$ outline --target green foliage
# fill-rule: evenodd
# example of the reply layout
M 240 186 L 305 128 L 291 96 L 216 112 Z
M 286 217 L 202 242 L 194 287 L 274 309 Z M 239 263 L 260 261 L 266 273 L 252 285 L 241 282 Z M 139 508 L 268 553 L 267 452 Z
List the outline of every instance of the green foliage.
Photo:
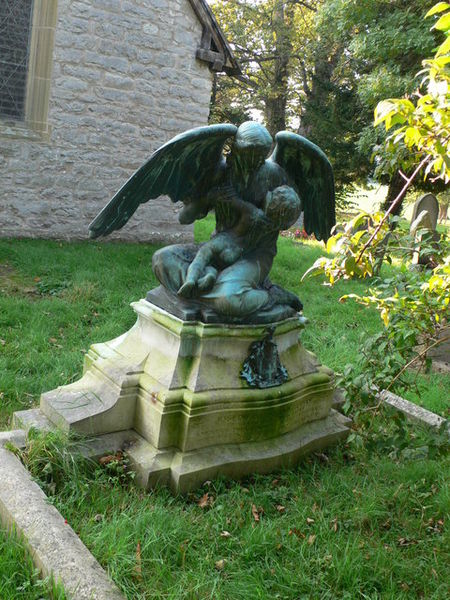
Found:
M 385 329 L 365 338 L 359 346 L 359 356 L 356 362 L 344 368 L 340 384 L 346 391 L 347 405 L 356 423 L 363 422 L 367 440 L 375 440 L 382 432 L 370 425 L 373 418 L 373 410 L 379 407 L 377 396 L 379 390 L 392 388 L 402 395 L 415 388 L 416 383 L 406 370 L 407 366 L 421 367 L 428 371 L 430 364 L 427 353 L 430 348 L 443 342 L 442 329 L 448 322 L 450 291 L 450 281 L 449 244 L 444 235 L 437 247 L 426 230 L 421 231 L 420 252 L 432 258 L 436 268 L 419 271 L 408 268 L 412 253 L 418 250 L 419 243 L 399 228 L 391 232 L 388 221 L 382 213 L 371 215 L 362 212 L 327 241 L 327 251 L 336 253 L 327 257 L 320 257 L 306 272 L 303 278 L 321 275 L 325 276 L 330 286 L 341 280 L 370 279 L 372 287 L 364 294 L 347 293 L 340 298 L 341 302 L 351 299 L 364 306 L 377 309 Z M 389 264 L 400 262 L 403 266 L 388 277 L 381 278 L 372 276 L 379 272 L 383 261 Z M 400 437 L 405 433 L 401 428 Z
M 391 327 L 395 330 L 401 329 L 402 337 L 400 345 L 406 348 L 411 348 L 419 342 L 419 336 L 428 335 L 435 339 L 448 315 L 450 296 L 450 258 L 447 258 L 445 263 L 436 267 L 431 274 L 419 271 L 403 270 L 398 277 L 381 279 L 376 290 L 371 290 L 372 294 L 367 296 L 347 295 L 342 297 L 342 301 L 351 298 L 366 306 L 374 306 L 379 312 L 386 328 Z M 394 294 L 389 293 L 395 288 Z
M 233 106 L 228 103 L 227 93 L 223 86 L 218 90 L 216 91 L 216 95 L 214 101 L 211 106 L 208 122 L 212 124 L 230 123 L 238 126 L 246 121 L 251 120 L 251 115 L 246 109 L 240 106 Z
M 256 111 L 261 114 L 272 133 L 287 126 L 296 129 L 323 149 L 333 164 L 338 192 L 345 197 L 346 187 L 355 182 L 365 183 L 374 170 L 372 159 L 374 146 L 383 147 L 387 135 L 380 129 L 372 129 L 373 107 L 384 98 L 411 94 L 418 85 L 415 74 L 420 68 L 423 55 L 431 55 L 439 35 L 437 30 L 430 31 L 422 16 L 429 7 L 429 0 L 321 0 L 315 3 L 273 0 L 254 2 L 232 0 L 212 4 L 221 26 L 232 43 L 243 68 L 244 78 L 240 80 L 218 75 L 211 114 L 211 123 L 225 119 L 238 124 Z M 387 158 L 382 167 L 377 161 L 376 177 L 389 178 L 402 157 L 398 155 L 389 167 Z
M 303 274 L 303 279 L 309 276 L 325 275 L 331 286 L 340 279 L 364 278 L 372 276 L 380 267 L 380 261 L 382 257 L 378 251 L 380 247 L 384 247 L 386 237 L 389 233 L 389 227 L 387 221 L 383 220 L 383 213 L 376 213 L 372 214 L 361 212 L 350 221 L 341 226 L 342 231 L 338 231 L 327 241 L 327 253 L 336 253 L 331 257 L 321 257 Z M 366 244 L 370 241 L 370 251 L 364 251 Z
M 450 288 L 450 262 L 447 258 L 447 262 L 435 268 L 431 274 L 404 269 L 394 277 L 380 280 L 377 286 L 369 290 L 369 295 L 360 296 L 353 294 L 344 295 L 340 301 L 353 299 L 360 304 L 376 308 L 385 326 L 385 330 L 369 339 L 362 353 L 364 357 L 364 370 L 367 376 L 366 382 L 374 390 L 393 387 L 401 393 L 409 388 L 411 383 L 405 369 L 407 365 L 429 369 L 431 362 L 426 356 L 430 348 L 448 339 L 441 337 L 442 327 L 446 325 L 449 312 Z
M 263 115 L 266 126 L 272 134 L 286 128 L 286 124 L 297 114 L 299 101 L 299 81 L 294 72 L 304 64 L 308 57 L 308 45 L 314 34 L 312 24 L 315 7 L 306 2 L 294 2 L 290 0 L 264 0 L 257 2 L 231 0 L 224 2 L 213 2 L 212 8 L 219 23 L 232 44 L 243 71 L 243 77 L 239 79 L 218 75 L 210 120 L 215 123 L 222 116 L 241 117 L 256 110 Z
M 384 123 L 387 131 L 394 129 L 393 134 L 387 138 L 386 149 L 388 156 L 392 157 L 389 165 L 400 163 L 405 170 L 409 170 L 425 156 L 428 163 L 425 169 L 425 175 L 432 174 L 448 183 L 450 179 L 450 77 L 449 69 L 450 59 L 450 4 L 441 1 L 427 13 L 427 17 L 444 12 L 433 27 L 445 33 L 446 39 L 438 48 L 433 59 L 423 60 L 424 70 L 419 73 L 422 78 L 420 91 L 416 92 L 416 100 L 415 104 L 408 98 L 396 98 L 380 101 L 375 110 L 375 126 Z M 408 152 L 404 152 L 405 147 Z
M 401 378 L 408 366 L 419 359 L 425 362 L 430 348 L 444 341 L 439 337 L 442 325 L 447 323 L 450 288 L 450 269 L 448 259 L 448 243 L 443 238 L 437 246 L 427 231 L 419 232 L 420 244 L 400 232 L 394 233 L 389 225 L 388 215 L 400 201 L 422 166 L 429 162 L 426 173 L 433 170 L 437 177 L 448 180 L 450 172 L 449 152 L 450 148 L 448 72 L 446 67 L 450 61 L 447 40 L 437 50 L 434 60 L 424 62 L 426 69 L 427 94 L 419 97 L 416 106 L 407 98 L 384 101 L 377 106 L 375 125 L 384 122 L 387 130 L 396 125 L 394 135 L 387 139 L 388 147 L 396 151 L 391 163 L 397 166 L 400 154 L 410 169 L 421 160 L 386 214 L 361 214 L 328 240 L 327 250 L 336 252 L 335 256 L 318 259 L 305 275 L 325 275 L 331 285 L 340 279 L 371 277 L 380 270 L 383 259 L 391 263 L 396 251 L 404 261 L 414 251 L 427 254 L 435 268 L 431 273 L 419 273 L 404 269 L 397 277 L 379 281 L 377 288 L 367 295 L 348 294 L 340 299 L 354 298 L 358 303 L 377 308 L 387 330 L 369 339 L 362 349 L 362 367 L 365 373 L 364 390 L 344 377 L 343 382 L 350 397 L 373 401 L 378 390 L 394 386 L 403 390 L 408 387 L 408 378 Z M 445 12 L 434 26 L 448 33 L 450 27 L 448 18 L 450 5 L 442 2 L 429 11 L 428 15 Z M 420 341 L 426 348 L 419 353 L 415 348 Z
M 338 184 L 353 181 L 365 182 L 368 175 L 373 173 L 373 165 L 371 159 L 374 145 L 384 143 L 384 132 L 372 130 L 373 107 L 380 100 L 413 91 L 417 84 L 414 79 L 424 54 L 431 53 L 435 42 L 433 35 L 421 17 L 430 5 L 426 0 L 389 0 L 327 0 L 320 5 L 315 22 L 317 37 L 316 47 L 312 54 L 316 58 L 310 68 L 310 93 L 305 95 L 301 110 L 301 127 L 328 155 L 334 167 Z

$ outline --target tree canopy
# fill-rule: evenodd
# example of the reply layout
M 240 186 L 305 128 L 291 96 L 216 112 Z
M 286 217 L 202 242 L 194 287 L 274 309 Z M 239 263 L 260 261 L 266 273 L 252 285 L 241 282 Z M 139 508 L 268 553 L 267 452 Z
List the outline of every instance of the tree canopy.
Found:
M 371 161 L 374 145 L 383 145 L 386 135 L 382 128 L 373 129 L 373 110 L 380 100 L 412 93 L 421 83 L 415 78 L 424 57 L 431 56 L 439 40 L 439 32 L 430 29 L 430 23 L 423 18 L 431 4 L 429 0 L 305 0 L 218 0 L 211 6 L 232 45 L 245 72 L 242 81 L 218 76 L 212 119 L 218 121 L 231 116 L 234 122 L 241 122 L 258 110 L 271 133 L 287 127 L 305 135 L 324 150 L 333 164 L 338 189 L 351 183 L 364 181 L 373 174 L 374 166 Z M 390 194 L 395 196 L 397 176 L 388 173 L 387 182 L 391 184 Z

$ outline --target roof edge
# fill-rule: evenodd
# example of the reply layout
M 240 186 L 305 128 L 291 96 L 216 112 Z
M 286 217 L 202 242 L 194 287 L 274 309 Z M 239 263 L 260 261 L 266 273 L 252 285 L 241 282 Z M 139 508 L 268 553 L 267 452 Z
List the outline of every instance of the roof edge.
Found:
M 206 0 L 189 0 L 190 3 L 198 19 L 203 27 L 202 39 L 200 45 L 197 49 L 196 55 L 197 59 L 209 63 L 212 71 L 219 72 L 225 72 L 230 75 L 237 76 L 242 76 L 242 72 L 239 63 L 235 57 L 231 48 L 212 11 Z

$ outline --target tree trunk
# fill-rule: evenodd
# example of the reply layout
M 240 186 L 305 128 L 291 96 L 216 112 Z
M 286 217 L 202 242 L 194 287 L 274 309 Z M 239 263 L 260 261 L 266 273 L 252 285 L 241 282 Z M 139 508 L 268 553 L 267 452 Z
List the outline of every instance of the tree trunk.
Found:
M 278 0 L 274 9 L 272 22 L 273 30 L 276 39 L 275 46 L 275 51 L 276 57 L 274 61 L 273 72 L 273 77 L 268 95 L 265 99 L 265 115 L 267 127 L 272 136 L 279 131 L 286 129 L 286 110 L 288 90 L 289 63 L 292 49 L 289 33 L 289 25 L 286 21 L 286 13 L 287 9 L 283 0 Z
M 306 80 L 306 73 L 304 79 L 304 90 L 306 94 L 306 100 L 298 131 L 299 134 L 306 137 L 310 136 L 312 132 L 319 129 L 316 120 L 321 118 L 320 106 L 325 107 L 329 102 L 329 97 L 333 89 L 332 79 L 334 71 L 340 59 L 344 49 L 341 45 L 333 48 L 325 45 L 316 49 L 314 60 L 314 67 L 310 87 Z
M 388 191 L 385 199 L 383 203 L 382 208 L 383 212 L 386 212 L 400 193 L 405 184 L 405 182 L 403 178 L 398 171 L 392 176 L 392 177 L 389 183 Z M 393 210 L 391 214 L 394 216 L 400 215 L 405 195 L 404 194 L 400 201 Z

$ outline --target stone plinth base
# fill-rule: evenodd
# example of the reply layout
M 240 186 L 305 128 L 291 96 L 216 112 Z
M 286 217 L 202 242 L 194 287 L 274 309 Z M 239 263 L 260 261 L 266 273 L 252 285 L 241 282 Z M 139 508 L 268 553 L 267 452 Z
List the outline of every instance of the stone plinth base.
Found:
M 184 453 L 173 449 L 157 450 L 144 440 L 139 440 L 133 443 L 127 451 L 137 475 L 137 482 L 147 490 L 157 485 L 167 485 L 172 491 L 183 493 L 199 487 L 203 482 L 221 476 L 238 479 L 254 473 L 264 474 L 295 466 L 304 455 L 331 445 L 347 437 L 350 420 L 333 410 L 327 418 L 308 423 L 291 432 L 265 441 L 223 445 L 219 444 L 210 447 Z
M 79 381 L 41 395 L 40 418 L 16 414 L 16 422 L 44 421 L 69 432 L 98 437 L 113 433 L 131 431 L 134 442 L 128 452 L 141 484 L 147 488 L 159 482 L 169 485 L 175 491 L 187 491 L 199 485 L 206 479 L 219 475 L 239 477 L 255 472 L 262 473 L 293 464 L 306 452 L 329 445 L 347 434 L 346 419 L 331 410 L 334 387 L 332 373 L 318 363 L 316 357 L 300 346 L 299 335 L 305 321 L 296 316 L 272 325 L 237 326 L 185 322 L 142 299 L 132 305 L 139 318 L 131 330 L 113 341 L 93 345 L 86 356 L 83 376 Z

